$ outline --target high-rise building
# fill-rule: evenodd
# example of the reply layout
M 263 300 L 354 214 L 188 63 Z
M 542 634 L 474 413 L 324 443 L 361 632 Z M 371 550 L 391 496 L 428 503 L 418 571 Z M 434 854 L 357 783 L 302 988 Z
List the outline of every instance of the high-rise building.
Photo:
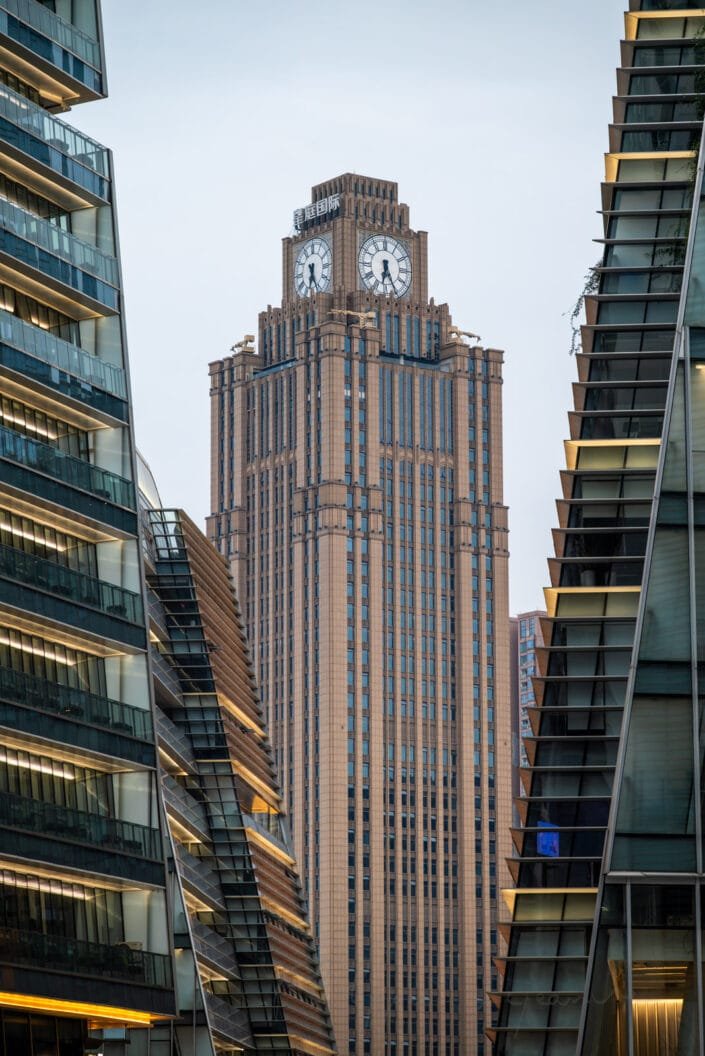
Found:
M 5 1056 L 125 1056 L 223 1056 L 260 1052 L 320 1056 L 332 1050 L 331 1033 L 293 861 L 286 844 L 270 762 L 236 605 L 223 561 L 184 516 L 150 512 L 152 592 L 145 592 L 134 451 L 110 153 L 54 115 L 105 93 L 98 0 L 0 0 L 0 890 L 0 1055 Z M 148 631 L 156 677 L 159 711 L 153 708 Z
M 325 1056 L 334 1052 L 331 1027 L 297 874 L 288 839 L 241 618 L 227 564 L 183 511 L 162 510 L 149 471 L 142 465 L 140 479 L 143 490 L 151 640 L 163 795 L 170 833 L 170 898 L 174 934 L 178 1020 L 174 1028 L 179 1056 L 228 1056 L 232 1053 L 278 1053 L 296 1056 Z M 151 1054 L 162 1036 L 169 1040 L 170 1032 L 153 1030 Z
M 135 466 L 110 153 L 54 115 L 105 94 L 98 0 L 1 0 L 0 5 L 0 791 L 0 1051 L 6 1056 L 81 1056 L 90 1044 L 87 1033 L 109 1025 L 139 1027 L 168 1019 L 175 1011 L 155 738 L 152 717 L 143 581 L 138 536 Z
M 701 143 L 705 62 L 703 9 L 686 0 L 631 0 L 625 27 L 602 194 L 605 247 L 588 297 L 563 486 L 548 602 L 546 648 L 538 653 L 539 679 L 529 752 L 531 765 L 515 890 L 506 893 L 513 911 L 495 1047 L 502 1056 L 525 1054 L 600 1056 L 701 1056 L 705 1052 L 702 979 L 703 637 L 705 451 L 705 259 Z
M 507 521 L 502 492 L 501 429 L 502 353 L 467 343 L 451 322 L 448 306 L 428 298 L 426 234 L 409 227 L 409 211 L 391 182 L 348 173 L 313 188 L 312 203 L 294 213 L 294 233 L 283 240 L 283 303 L 260 314 L 257 355 L 248 339 L 230 356 L 212 364 L 212 511 L 208 534 L 232 563 L 314 927 L 339 1050 L 359 1056 L 483 1053 L 490 1013 L 485 992 L 493 986 L 498 884 L 503 886 L 511 810 L 511 758 L 507 590 Z

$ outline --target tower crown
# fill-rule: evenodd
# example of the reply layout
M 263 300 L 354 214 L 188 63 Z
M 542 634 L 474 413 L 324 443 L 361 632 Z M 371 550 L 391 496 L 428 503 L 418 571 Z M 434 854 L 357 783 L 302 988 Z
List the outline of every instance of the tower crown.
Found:
M 283 307 L 298 306 L 300 302 L 322 294 L 333 294 L 337 306 L 366 311 L 378 300 L 404 301 L 413 305 L 427 305 L 427 233 L 414 231 L 409 227 L 409 207 L 399 200 L 397 182 L 351 173 L 346 173 L 311 187 L 311 202 L 294 210 L 292 234 L 283 241 Z

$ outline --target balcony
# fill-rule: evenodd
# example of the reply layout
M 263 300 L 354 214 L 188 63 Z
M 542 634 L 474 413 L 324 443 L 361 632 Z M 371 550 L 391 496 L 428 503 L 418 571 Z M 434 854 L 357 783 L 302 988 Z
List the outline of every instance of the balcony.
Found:
M 101 500 L 101 509 L 108 503 L 134 510 L 135 502 L 134 486 L 131 481 L 61 451 L 53 446 L 23 435 L 4 426 L 0 426 L 0 458 L 7 459 L 52 478 L 72 488 L 87 492 Z M 35 483 L 24 490 L 42 493 L 42 488 Z M 108 521 L 107 516 L 99 516 L 99 520 Z
M 106 149 L 51 115 L 47 111 L 5 85 L 0 85 L 0 133 L 5 149 L 9 148 L 17 153 L 17 160 L 31 166 L 29 159 L 51 170 L 52 175 L 59 177 L 60 183 L 65 181 L 72 196 L 78 196 L 86 205 L 86 191 L 91 204 L 110 200 L 110 171 L 108 153 Z
M 59 684 L 40 677 L 0 666 L 0 700 L 86 724 L 122 736 L 127 736 L 145 741 L 151 740 L 152 734 L 151 712 L 79 689 Z
M 36 282 L 38 272 L 41 279 L 71 289 L 81 303 L 90 302 L 90 306 L 97 305 L 111 312 L 117 312 L 119 304 L 119 266 L 116 258 L 103 253 L 94 246 L 79 239 L 46 220 L 39 218 L 5 199 L 0 198 L 0 252 L 20 265 L 19 271 L 31 273 Z
M 183 845 L 175 842 L 175 848 L 178 871 L 183 883 L 204 900 L 222 910 L 224 905 L 219 877 L 213 870 L 208 863 L 211 859 L 204 859 L 191 854 Z
M 150 653 L 153 673 L 156 679 L 161 685 L 179 705 L 183 705 L 183 693 L 178 675 L 175 669 L 163 656 L 156 647 L 152 646 Z
M 95 609 L 107 615 L 136 624 L 143 623 L 143 607 L 140 595 L 45 559 L 6 545 L 0 545 L 0 575 L 45 592 L 68 599 L 75 604 Z
M 82 404 L 85 408 L 99 412 L 99 421 L 103 420 L 102 415 L 107 414 L 121 421 L 127 421 L 127 408 L 124 372 L 75 346 L 0 310 L 0 365 L 22 375 Z
M 86 843 L 110 853 L 119 853 L 157 861 L 161 861 L 162 849 L 160 832 L 149 827 L 102 816 L 31 798 L 4 792 L 0 797 L 0 826 L 41 834 L 45 841 L 51 839 L 68 840 L 74 843 Z M 48 843 L 45 851 L 49 853 Z
M 93 976 L 164 989 L 170 988 L 172 984 L 171 962 L 169 956 L 133 949 L 126 942 L 111 946 L 60 936 L 52 936 L 39 932 L 0 927 L 0 958 L 5 964 L 39 966 L 46 970 L 72 974 Z
M 170 776 L 165 774 L 162 778 L 162 787 L 164 802 L 167 812 L 171 816 L 185 829 L 193 835 L 193 841 L 205 844 L 210 844 L 209 827 L 204 806 Z
M 212 994 L 208 991 L 205 991 L 208 1021 L 213 1031 L 222 1037 L 234 1043 L 245 1051 L 250 1043 L 250 1024 L 248 1015 L 246 1011 Z
M 219 974 L 233 978 L 239 978 L 239 969 L 234 954 L 232 943 L 213 929 L 203 924 L 197 918 L 190 918 L 189 925 L 194 950 L 199 960 L 216 970 Z
M 53 79 L 63 84 L 68 80 L 69 98 L 98 98 L 103 94 L 101 49 L 99 43 L 68 22 L 64 21 L 36 0 L 0 0 L 0 33 L 31 53 L 33 59 L 41 61 Z
M 72 375 L 86 385 L 94 386 L 122 400 L 127 400 L 127 387 L 124 369 L 106 362 L 76 346 L 40 328 L 24 322 L 10 312 L 0 310 L 0 341 L 45 363 L 49 366 Z

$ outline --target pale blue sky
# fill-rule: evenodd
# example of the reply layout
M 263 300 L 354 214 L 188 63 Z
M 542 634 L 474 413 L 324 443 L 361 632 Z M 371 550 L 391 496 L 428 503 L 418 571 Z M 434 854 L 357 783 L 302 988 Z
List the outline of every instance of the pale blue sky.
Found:
M 289 233 L 293 208 L 308 201 L 311 185 L 348 170 L 398 181 L 414 227 L 429 231 L 431 295 L 449 303 L 456 323 L 482 335 L 484 345 L 505 349 L 505 501 L 510 505 L 512 610 L 541 605 L 555 509 L 575 364 L 571 357 L 568 315 L 582 288 L 584 272 L 598 257 L 600 189 L 626 0 L 540 0 L 491 4 L 477 0 L 393 1 L 371 5 L 265 0 L 103 0 L 110 99 L 76 109 L 67 119 L 114 149 L 137 441 L 153 467 L 165 503 L 182 506 L 200 523 L 209 511 L 209 411 L 207 362 L 222 356 L 246 332 L 256 332 L 257 311 L 281 298 L 281 238 Z

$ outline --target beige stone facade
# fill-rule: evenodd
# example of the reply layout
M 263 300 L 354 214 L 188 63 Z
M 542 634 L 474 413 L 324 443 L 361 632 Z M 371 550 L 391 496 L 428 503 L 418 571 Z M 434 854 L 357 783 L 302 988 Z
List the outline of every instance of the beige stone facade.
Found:
M 320 948 L 321 965 L 340 1053 L 459 1056 L 482 1053 L 491 1014 L 485 994 L 492 986 L 497 941 L 498 890 L 508 883 L 505 864 L 511 820 L 511 721 L 507 579 L 507 515 L 502 492 L 502 352 L 469 345 L 452 327 L 448 307 L 428 299 L 426 233 L 413 231 L 394 183 L 347 174 L 313 188 L 312 204 L 295 218 L 299 230 L 284 242 L 282 306 L 260 313 L 257 354 L 241 351 L 211 364 L 212 494 L 211 538 L 232 563 L 292 828 L 293 839 Z

